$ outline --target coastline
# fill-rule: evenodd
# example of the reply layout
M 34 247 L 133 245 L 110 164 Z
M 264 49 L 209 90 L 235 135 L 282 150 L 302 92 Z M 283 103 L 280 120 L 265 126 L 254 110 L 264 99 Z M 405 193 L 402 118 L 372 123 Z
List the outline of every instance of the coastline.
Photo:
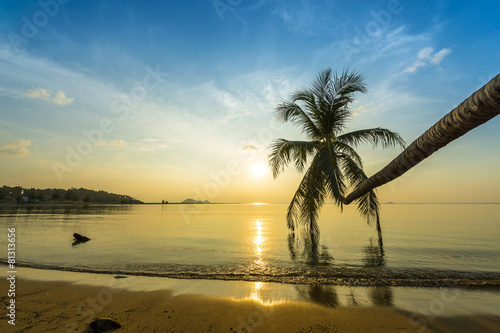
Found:
M 26 207 L 26 208 L 41 207 L 49 207 L 47 208 L 56 207 L 77 207 L 79 208 L 84 206 L 87 207 L 91 207 L 114 206 L 122 206 L 139 205 L 143 205 L 146 203 L 114 203 L 84 202 L 80 201 L 76 202 L 55 202 L 49 201 L 47 202 L 24 202 L 20 203 L 14 202 L 0 202 L 0 207 L 10 207 L 8 208 L 15 207 L 21 208 Z
M 422 270 L 415 277 L 415 270 L 397 270 L 389 267 L 384 273 L 377 270 L 370 273 L 365 272 L 370 269 L 365 267 L 362 271 L 344 268 L 329 276 L 320 276 L 304 272 L 281 271 L 285 276 L 275 275 L 269 276 L 256 274 L 250 275 L 244 273 L 238 274 L 220 274 L 216 273 L 206 274 L 170 272 L 143 272 L 117 269 L 105 270 L 95 268 L 67 267 L 62 267 L 55 265 L 40 265 L 17 262 L 15 266 L 32 269 L 94 274 L 123 275 L 188 280 L 233 281 L 276 283 L 299 285 L 315 285 L 319 284 L 331 286 L 370 287 L 405 287 L 414 288 L 418 287 L 427 288 L 465 288 L 477 290 L 491 290 L 500 291 L 500 272 L 474 272 L 430 269 Z M 7 259 L 0 258 L 0 265 L 7 265 Z
M 301 301 L 290 297 L 289 291 L 297 286 L 246 282 L 187 280 L 147 277 L 118 277 L 112 275 L 51 271 L 20 268 L 16 280 L 16 326 L 9 325 L 5 317 L 0 323 L 0 331 L 5 332 L 38 332 L 54 330 L 64 332 L 82 332 L 94 318 L 109 318 L 119 322 L 123 327 L 116 332 L 147 332 L 151 331 L 172 332 L 364 332 L 453 332 L 457 331 L 480 332 L 494 332 L 500 330 L 500 317 L 494 315 L 494 309 L 489 313 L 480 310 L 476 313 L 463 308 L 470 300 L 462 294 L 448 304 L 446 309 L 439 309 L 437 298 L 431 294 L 423 297 L 424 303 L 414 302 L 428 291 L 417 288 L 393 288 L 397 299 L 392 305 L 379 305 L 364 301 L 360 291 L 369 294 L 374 290 L 359 288 L 350 288 L 351 295 L 357 295 L 357 305 L 347 304 L 349 289 L 338 289 L 337 302 L 325 293 L 314 296 L 314 289 L 303 289 L 311 296 L 309 301 Z M 425 303 L 430 304 L 430 314 L 422 314 L 415 310 Z M 6 308 L 8 297 L 1 295 L 2 309 Z M 492 296 L 493 303 L 498 298 L 498 293 Z M 454 295 L 450 293 L 445 296 L 450 300 Z M 458 305 L 458 311 L 452 309 L 452 305 Z M 491 308 L 492 304 L 486 304 L 485 309 Z M 1 273 L 3 282 L 5 275 L 5 271 Z M 486 302 L 482 294 L 481 302 Z

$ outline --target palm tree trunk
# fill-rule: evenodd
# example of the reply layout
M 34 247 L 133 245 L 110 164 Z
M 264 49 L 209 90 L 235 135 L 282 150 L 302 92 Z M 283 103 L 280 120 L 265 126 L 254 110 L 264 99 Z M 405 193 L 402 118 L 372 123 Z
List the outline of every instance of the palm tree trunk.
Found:
M 379 214 L 377 211 L 376 216 L 376 231 L 377 229 L 379 247 L 381 258 L 384 258 L 384 252 L 383 243 L 382 232 L 380 222 Z
M 412 143 L 398 156 L 385 167 L 377 173 L 363 182 L 351 193 L 344 200 L 344 204 L 348 204 L 375 188 L 395 179 L 403 174 L 411 168 L 433 153 L 474 128 L 486 122 L 500 113 L 500 73 L 498 75 L 464 101 L 457 107 L 446 115 Z

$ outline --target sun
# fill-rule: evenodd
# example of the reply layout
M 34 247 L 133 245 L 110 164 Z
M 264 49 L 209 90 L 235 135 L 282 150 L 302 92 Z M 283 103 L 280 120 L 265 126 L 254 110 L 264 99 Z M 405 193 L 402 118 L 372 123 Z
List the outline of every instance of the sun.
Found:
M 256 177 L 260 177 L 264 176 L 267 172 L 267 168 L 264 164 L 258 163 L 251 165 L 250 170 L 251 174 Z

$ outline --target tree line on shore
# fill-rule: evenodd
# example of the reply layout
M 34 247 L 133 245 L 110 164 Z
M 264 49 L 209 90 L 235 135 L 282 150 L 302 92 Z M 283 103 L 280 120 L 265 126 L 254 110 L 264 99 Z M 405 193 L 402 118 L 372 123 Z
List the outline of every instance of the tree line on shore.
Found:
M 98 191 L 81 188 L 60 189 L 58 188 L 38 189 L 32 188 L 24 188 L 20 186 L 16 186 L 12 187 L 3 185 L 0 189 L 0 202 L 34 203 L 35 202 L 73 202 L 96 203 L 109 203 L 132 204 L 144 203 L 130 196 L 111 193 L 102 190 Z

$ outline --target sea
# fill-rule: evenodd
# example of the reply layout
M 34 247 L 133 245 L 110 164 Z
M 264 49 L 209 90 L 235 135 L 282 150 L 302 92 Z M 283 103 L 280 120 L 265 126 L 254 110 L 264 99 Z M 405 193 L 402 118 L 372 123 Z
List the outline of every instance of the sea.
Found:
M 435 287 L 460 287 L 484 289 L 500 289 L 500 204 L 382 204 L 380 233 L 374 225 L 368 225 L 353 206 L 345 206 L 343 211 L 333 204 L 324 205 L 319 216 L 320 235 L 313 235 L 299 228 L 294 234 L 287 229 L 285 217 L 288 205 L 284 204 L 257 204 L 207 204 L 193 205 L 171 204 L 50 206 L 0 206 L 0 227 L 2 231 L 0 262 L 7 263 L 7 230 L 15 227 L 16 265 L 51 270 L 163 277 L 181 279 L 232 280 L 310 285 Z M 90 241 L 78 243 L 73 238 L 74 232 L 89 237 Z

